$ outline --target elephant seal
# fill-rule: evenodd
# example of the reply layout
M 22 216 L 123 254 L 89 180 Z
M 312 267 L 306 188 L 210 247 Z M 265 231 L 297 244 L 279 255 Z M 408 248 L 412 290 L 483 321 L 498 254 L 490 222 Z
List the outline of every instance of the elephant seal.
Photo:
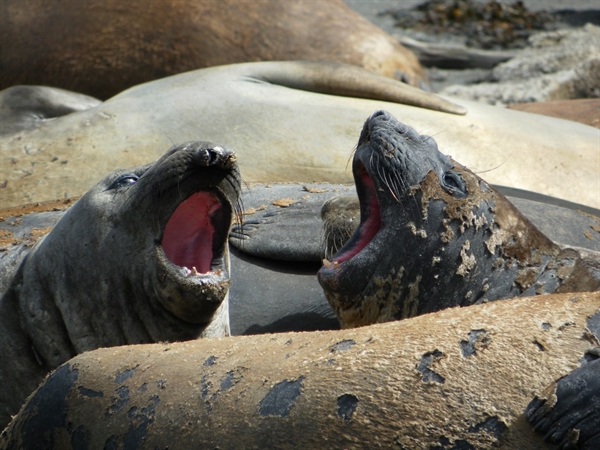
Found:
M 325 183 L 246 183 L 242 188 L 243 222 L 233 224 L 229 237 L 231 265 L 229 303 L 231 333 L 235 335 L 316 330 L 339 329 L 339 322 L 328 303 L 315 275 L 321 265 L 324 243 L 321 239 L 323 224 L 320 218 L 320 212 L 324 203 L 342 196 L 353 197 L 354 203 L 349 202 L 350 209 L 344 213 L 351 218 L 345 232 L 354 231 L 353 225 L 361 219 L 353 215 L 359 204 L 354 186 Z M 538 194 L 495 186 L 537 227 L 554 242 L 564 247 L 576 247 L 591 253 L 600 251 L 600 216 L 597 211 L 579 204 L 573 204 Z M 24 256 L 39 237 L 48 233 L 72 202 L 59 201 L 50 203 L 0 210 L 0 298 L 6 290 Z M 343 214 L 337 214 L 335 207 L 331 211 L 343 228 Z M 340 233 L 338 243 L 345 237 Z
M 128 346 L 85 352 L 56 369 L 30 398 L 0 438 L 0 448 L 222 448 L 349 449 L 380 448 L 487 448 L 537 450 L 546 446 L 522 415 L 534 392 L 541 392 L 548 383 L 577 366 L 582 355 L 599 342 L 588 334 L 587 319 L 599 310 L 600 293 L 549 295 L 515 299 L 441 311 L 405 320 L 347 330 L 231 337 L 226 339 L 203 339 L 181 343 Z
M 560 448 L 577 448 L 591 450 L 600 448 L 600 346 L 589 349 L 580 361 L 581 366 L 550 384 L 542 391 L 537 393 L 525 410 L 525 416 L 534 426 L 535 430 L 544 434 L 544 440 L 559 443 Z M 587 319 L 587 339 L 593 335 L 596 339 L 600 339 L 600 310 Z
M 414 316 L 454 306 L 462 306 L 499 299 L 557 292 L 595 291 L 600 289 L 600 261 L 584 258 L 574 249 L 562 249 L 543 234 L 501 194 L 471 171 L 439 152 L 435 140 L 428 136 L 422 136 L 384 111 L 378 111 L 366 120 L 360 136 L 352 165 L 361 211 L 360 225 L 345 246 L 319 269 L 318 278 L 327 298 L 343 327 L 353 327 Z
M 489 183 L 532 191 L 598 208 L 600 183 L 596 168 L 600 162 L 597 129 L 576 123 L 465 101 L 469 111 L 467 115 L 445 114 L 438 110 L 461 112 L 466 110 L 435 96 L 356 67 L 322 62 L 261 62 L 209 68 L 170 77 L 132 88 L 94 108 L 47 120 L 39 120 L 34 127 L 0 137 L 0 187 L 5 207 L 83 195 L 101 176 L 119 167 L 131 167 L 155 161 L 174 137 L 181 141 L 203 139 L 237 149 L 238 161 L 246 182 L 317 182 L 352 183 L 351 171 L 346 170 L 348 158 L 364 119 L 375 110 L 384 109 L 399 117 L 407 117 L 416 129 L 433 134 L 444 150 L 475 171 L 485 171 Z M 393 103 L 409 103 L 411 98 L 416 107 Z M 425 109 L 429 105 L 437 111 Z
M 4 387 L 0 393 L 0 427 L 4 426 L 48 372 L 79 353 L 101 347 L 164 341 L 174 341 L 229 334 L 228 306 L 229 272 L 227 236 L 239 200 L 240 178 L 233 151 L 205 142 L 190 142 L 173 147 L 154 164 L 111 173 L 98 183 L 68 210 L 51 231 L 24 258 L 0 305 L 0 382 Z
M 426 84 L 425 73 L 414 54 L 372 23 L 350 9 L 342 0 L 303 1 L 256 0 L 248 3 L 235 0 L 196 0 L 192 1 L 168 0 L 156 2 L 133 0 L 124 4 L 116 0 L 61 1 L 50 4 L 37 1 L 1 0 L 0 5 L 0 45 L 3 49 L 0 58 L 0 90 L 16 85 L 48 85 L 84 93 L 102 99 L 107 99 L 130 87 L 163 77 L 201 68 L 241 62 L 284 60 L 330 60 L 351 64 L 419 86 Z

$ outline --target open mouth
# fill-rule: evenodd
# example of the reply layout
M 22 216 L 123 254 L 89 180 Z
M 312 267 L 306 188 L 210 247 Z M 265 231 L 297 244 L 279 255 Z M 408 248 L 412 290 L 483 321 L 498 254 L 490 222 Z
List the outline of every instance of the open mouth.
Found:
M 355 163 L 355 177 L 356 187 L 360 203 L 361 215 L 361 221 L 358 227 L 349 240 L 331 260 L 323 259 L 323 265 L 325 269 L 333 270 L 337 270 L 344 262 L 349 260 L 358 254 L 368 245 L 381 229 L 381 218 L 379 202 L 377 198 L 375 186 L 372 180 L 362 162 L 359 161 Z
M 205 191 L 195 193 L 179 204 L 169 219 L 164 230 L 161 244 L 164 253 L 169 261 L 178 266 L 185 268 L 185 276 L 192 276 L 203 274 L 214 273 L 218 275 L 223 266 L 223 257 L 231 216 L 231 211 L 219 197 L 213 193 Z

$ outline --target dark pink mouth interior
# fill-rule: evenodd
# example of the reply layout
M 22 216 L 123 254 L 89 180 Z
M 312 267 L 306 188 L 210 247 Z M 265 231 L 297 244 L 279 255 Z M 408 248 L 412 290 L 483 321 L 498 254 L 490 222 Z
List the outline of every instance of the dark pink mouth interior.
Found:
M 211 215 L 222 207 L 220 201 L 212 194 L 208 192 L 196 192 L 178 206 L 168 221 L 163 234 L 162 243 L 163 250 L 168 259 L 176 265 L 190 269 L 194 267 L 198 273 L 206 273 L 210 271 L 213 254 L 213 236 L 215 231 L 210 219 Z
M 366 207 L 364 211 L 367 215 L 367 217 L 355 233 L 359 233 L 357 239 L 350 239 L 353 245 L 345 251 L 342 249 L 338 256 L 334 257 L 332 262 L 341 263 L 350 259 L 366 247 L 379 231 L 381 227 L 381 220 L 379 203 L 376 196 L 375 187 L 365 168 L 361 167 L 357 172 L 358 177 L 362 186 L 366 198 L 361 199 L 361 202 L 366 203 Z M 361 214 L 363 214 L 363 204 L 361 205 Z

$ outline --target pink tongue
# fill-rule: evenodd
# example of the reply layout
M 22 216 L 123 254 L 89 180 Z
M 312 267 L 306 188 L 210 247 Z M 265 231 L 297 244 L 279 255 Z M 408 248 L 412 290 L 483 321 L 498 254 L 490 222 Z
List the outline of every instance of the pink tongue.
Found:
M 210 214 L 219 209 L 221 205 L 217 198 L 212 194 L 207 192 L 198 192 L 191 196 L 179 205 L 170 218 L 165 228 L 162 241 L 162 248 L 168 259 L 176 265 L 189 268 L 195 267 L 198 273 L 206 273 L 210 271 L 211 262 L 213 258 L 212 249 L 212 241 L 214 230 L 210 220 Z

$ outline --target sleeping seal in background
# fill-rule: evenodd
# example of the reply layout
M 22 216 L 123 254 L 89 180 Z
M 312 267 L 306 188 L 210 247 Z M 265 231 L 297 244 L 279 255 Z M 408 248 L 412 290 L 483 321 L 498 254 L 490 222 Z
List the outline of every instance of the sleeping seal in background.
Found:
M 166 144 L 174 137 L 182 141 L 202 139 L 238 149 L 238 163 L 246 181 L 323 181 L 338 178 L 355 135 L 367 112 L 355 116 L 352 108 L 362 104 L 359 99 L 378 99 L 415 105 L 419 107 L 464 114 L 465 108 L 435 95 L 355 66 L 339 63 L 303 61 L 250 63 L 215 67 L 184 73 L 133 87 L 93 107 L 93 99 L 43 86 L 14 86 L 0 92 L 0 176 L 4 207 L 82 195 L 102 176 L 118 167 L 132 167 L 151 162 L 163 155 Z
M 128 88 L 141 83 L 192 70 L 219 65 L 254 61 L 293 60 L 337 61 L 360 66 L 382 75 L 402 80 L 415 86 L 425 84 L 426 76 L 415 55 L 382 30 L 349 8 L 342 0 L 306 1 L 255 0 L 251 2 L 232 0 L 155 1 L 131 0 L 126 3 L 116 0 L 89 0 L 48 2 L 13 0 L 1 0 L 0 5 L 0 67 L 0 90 L 16 85 L 46 85 L 80 92 L 103 99 L 109 98 Z
M 600 184 L 597 169 L 600 159 L 598 148 L 598 129 L 572 122 L 466 101 L 468 115 L 446 114 L 440 111 L 464 113 L 465 109 L 434 95 L 354 66 L 323 62 L 289 61 L 238 64 L 204 69 L 165 78 L 131 88 L 95 107 L 58 117 L 54 115 L 59 105 L 54 105 L 50 113 L 37 107 L 40 103 L 36 101 L 28 113 L 35 119 L 12 117 L 28 127 L 5 135 L 2 130 L 9 127 L 6 118 L 0 122 L 0 178 L 4 207 L 82 195 L 102 176 L 118 167 L 131 167 L 154 161 L 161 156 L 170 138 L 185 141 L 200 138 L 236 149 L 240 168 L 246 182 L 352 182 L 352 173 L 347 168 L 348 157 L 366 117 L 375 110 L 384 109 L 408 121 L 418 130 L 432 134 L 447 153 L 475 171 L 486 170 L 487 182 L 536 192 L 598 208 Z M 3 103 L 10 90 L 0 91 L 0 116 Z M 26 106 L 18 105 L 22 115 L 27 113 Z M 18 103 L 19 94 L 8 101 Z
M 228 300 L 229 278 L 229 260 L 227 236 L 239 200 L 240 178 L 233 151 L 205 142 L 190 142 L 173 147 L 154 164 L 110 173 L 73 205 L 56 225 L 24 258 L 0 304 L 0 385 L 0 428 L 4 427 L 19 408 L 29 393 L 34 390 L 48 372 L 79 353 L 103 347 L 164 341 L 181 341 L 200 337 L 229 335 Z
M 367 120 L 361 133 L 353 161 L 353 170 L 360 206 L 360 224 L 348 242 L 319 270 L 318 277 L 327 298 L 344 328 L 405 318 L 455 306 L 462 306 L 505 298 L 559 292 L 594 291 L 600 289 L 600 261 L 583 258 L 574 249 L 562 249 L 543 234 L 500 193 L 465 167 L 439 152 L 435 141 L 430 136 L 422 136 L 384 111 L 378 111 Z

